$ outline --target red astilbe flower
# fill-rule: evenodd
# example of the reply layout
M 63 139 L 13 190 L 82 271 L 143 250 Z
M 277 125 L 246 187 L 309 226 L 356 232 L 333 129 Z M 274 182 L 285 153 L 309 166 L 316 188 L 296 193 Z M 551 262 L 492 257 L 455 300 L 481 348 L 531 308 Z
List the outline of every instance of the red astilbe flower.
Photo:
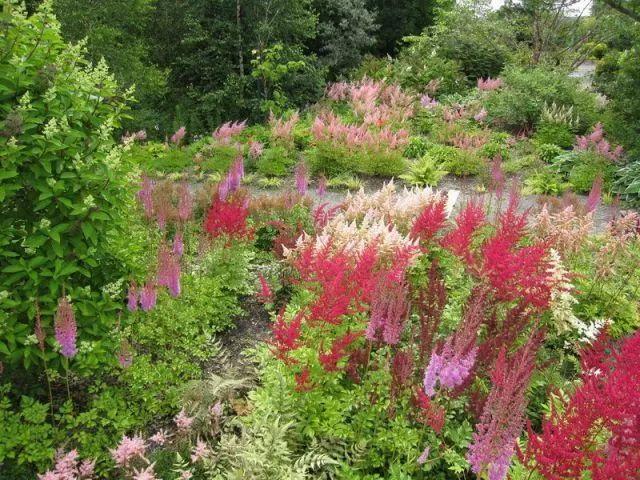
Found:
M 337 338 L 333 341 L 330 349 L 328 352 L 320 353 L 318 356 L 320 363 L 326 372 L 334 372 L 338 370 L 338 363 L 348 354 L 347 350 L 350 346 L 353 343 L 362 336 L 362 332 L 348 332 L 342 336 Z
M 249 211 L 245 196 L 237 193 L 234 195 L 230 196 L 223 200 L 218 195 L 214 195 L 211 205 L 207 213 L 204 225 L 204 229 L 213 237 L 228 236 L 232 238 L 245 238 L 249 236 L 250 232 L 247 225 L 247 219 Z
M 391 397 L 395 398 L 402 389 L 405 388 L 412 378 L 414 370 L 414 362 L 412 353 L 409 351 L 398 351 L 393 357 L 391 364 L 391 374 L 392 378 L 391 389 Z
M 299 310 L 291 321 L 285 320 L 285 311 L 284 307 L 279 313 L 276 320 L 271 327 L 273 336 L 269 342 L 272 353 L 279 358 L 288 361 L 290 352 L 297 349 L 301 346 L 300 339 L 302 331 L 302 322 L 304 315 L 304 310 Z
M 474 264 L 474 260 L 471 248 L 471 244 L 473 237 L 477 230 L 485 224 L 485 214 L 482 202 L 473 200 L 468 202 L 462 211 L 456 216 L 456 228 L 451 231 L 443 238 L 441 243 L 443 247 L 447 249 L 464 260 L 470 265 Z
M 306 367 L 300 372 L 295 374 L 294 377 L 296 384 L 295 390 L 298 392 L 304 392 L 309 391 L 313 388 L 313 384 L 310 379 L 310 371 L 308 367 Z
M 529 246 L 519 246 L 519 242 L 525 237 L 526 219 L 527 213 L 517 214 L 519 199 L 516 194 L 512 193 L 506 211 L 500 215 L 496 233 L 484 243 L 481 250 L 482 264 L 480 275 L 487 280 L 489 285 L 493 288 L 496 299 L 507 302 L 522 299 L 527 303 L 537 308 L 543 309 L 547 307 L 550 300 L 552 285 L 549 271 L 548 250 L 544 244 L 540 243 Z
M 264 277 L 260 272 L 258 275 L 258 279 L 260 283 L 260 290 L 258 293 L 258 298 L 261 303 L 270 303 L 273 299 L 273 293 L 268 283 Z
M 446 412 L 444 408 L 436 403 L 430 398 L 425 393 L 421 388 L 416 388 L 413 399 L 413 403 L 418 410 L 417 415 L 417 420 L 421 423 L 430 427 L 437 433 L 441 432 L 446 420 Z
M 491 373 L 492 388 L 486 402 L 467 454 L 467 459 L 471 465 L 473 473 L 479 474 L 487 471 L 490 480 L 503 480 L 506 476 L 512 457 L 515 452 L 516 442 L 524 427 L 527 402 L 526 391 L 535 366 L 535 357 L 543 338 L 543 332 L 537 332 L 529 337 L 528 342 L 511 355 L 506 355 L 506 349 L 502 349 Z
M 522 457 L 523 463 L 531 465 L 548 480 L 581 479 L 588 472 L 593 480 L 623 480 L 639 478 L 640 472 L 640 399 L 637 394 L 640 389 L 640 331 L 625 340 L 618 349 L 614 346 L 604 331 L 589 350 L 581 352 L 582 367 L 581 384 L 560 409 L 552 411 L 550 417 L 544 420 L 541 434 L 535 434 L 529 426 L 529 442 L 526 452 Z
M 437 201 L 428 204 L 422 211 L 415 221 L 411 229 L 410 234 L 411 238 L 418 239 L 424 244 L 428 244 L 444 226 L 447 218 L 446 206 L 447 201 L 445 196 Z

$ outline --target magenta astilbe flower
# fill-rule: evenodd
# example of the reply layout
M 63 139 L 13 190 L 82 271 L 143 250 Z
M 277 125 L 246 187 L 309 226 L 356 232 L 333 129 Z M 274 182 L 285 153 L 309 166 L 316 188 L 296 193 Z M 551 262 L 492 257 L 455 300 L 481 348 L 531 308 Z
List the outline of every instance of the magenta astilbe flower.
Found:
M 419 457 L 418 456 L 417 462 L 419 465 L 423 465 L 427 460 L 430 452 L 430 448 L 428 445 L 423 451 Z
M 327 189 L 327 181 L 326 177 L 323 175 L 319 177 L 317 186 L 316 193 L 319 197 L 324 197 L 326 193 Z
M 488 113 L 484 107 L 474 116 L 474 120 L 478 122 L 483 122 L 487 117 Z
M 229 188 L 231 193 L 237 190 L 240 186 L 241 182 L 244 177 L 244 162 L 242 157 L 238 157 L 234 162 L 228 174 L 229 178 Z
M 139 294 L 137 286 L 135 282 L 131 282 L 128 292 L 127 299 L 127 306 L 128 310 L 132 312 L 138 310 L 138 300 Z
M 153 196 L 153 192 L 155 187 L 155 183 L 144 174 L 140 185 L 140 189 L 137 193 L 137 196 L 144 209 L 145 215 L 148 218 L 152 218 L 154 213 Z
M 130 437 L 124 435 L 115 449 L 110 449 L 111 456 L 118 467 L 126 468 L 135 458 L 143 458 L 146 450 L 146 443 L 142 437 L 137 435 Z
M 171 138 L 171 142 L 177 145 L 179 145 L 181 141 L 185 136 L 186 132 L 186 130 L 184 126 L 182 126 L 173 134 Z
M 186 431 L 190 429 L 194 421 L 194 417 L 189 417 L 183 407 L 179 413 L 175 416 L 174 421 L 179 431 Z
M 526 390 L 535 366 L 535 357 L 543 338 L 542 334 L 537 333 L 530 336 L 528 342 L 510 356 L 507 356 L 504 346 L 495 363 L 491 374 L 492 388 L 483 409 L 480 421 L 476 426 L 472 442 L 467 453 L 467 459 L 471 465 L 473 472 L 479 475 L 483 472 L 487 472 L 490 480 L 503 480 L 506 476 L 511 459 L 515 452 L 516 440 L 520 435 L 525 423 L 525 412 L 527 404 Z
M 302 196 L 306 195 L 308 187 L 308 169 L 304 163 L 301 163 L 296 166 L 295 171 L 295 181 L 297 192 Z
M 259 158 L 262 154 L 264 150 L 264 145 L 260 142 L 251 140 L 249 143 L 249 148 L 248 152 L 249 156 L 253 159 L 255 159 Z
M 217 190 L 218 196 L 220 200 L 225 201 L 231 192 L 231 180 L 229 175 L 227 175 L 218 183 Z
M 186 183 L 181 183 L 178 187 L 178 204 L 177 206 L 179 219 L 184 222 L 188 220 L 191 216 L 193 212 L 193 198 Z
M 156 304 L 157 298 L 157 293 L 155 283 L 148 281 L 141 290 L 140 295 L 140 305 L 143 311 L 147 312 L 154 308 Z
M 65 296 L 59 300 L 55 318 L 55 337 L 61 347 L 61 352 L 64 357 L 71 358 L 75 356 L 77 352 L 76 342 L 77 338 L 77 327 L 72 305 Z
M 379 336 L 380 331 L 382 335 L 382 339 L 386 344 L 395 345 L 399 342 L 408 310 L 407 289 L 405 282 L 401 279 L 394 281 L 388 276 L 385 275 L 379 282 L 374 293 L 371 305 L 371 317 L 365 333 L 366 338 L 371 341 L 377 340 Z
M 588 196 L 585 206 L 587 212 L 591 212 L 595 211 L 598 207 L 600 203 L 602 195 L 603 179 L 602 175 L 598 175 L 593 182 L 592 187 Z
M 173 255 L 177 258 L 181 258 L 184 252 L 184 248 L 183 233 L 181 232 L 177 232 L 174 237 L 173 242 L 172 251 Z
M 167 247 L 164 243 L 160 247 L 158 253 L 158 268 L 157 277 L 158 285 L 167 287 L 170 293 L 174 298 L 179 296 L 181 290 L 180 281 L 181 270 L 179 261 L 176 257 Z
M 193 450 L 191 456 L 191 463 L 195 463 L 204 459 L 210 455 L 211 451 L 206 443 L 198 438 L 196 445 Z

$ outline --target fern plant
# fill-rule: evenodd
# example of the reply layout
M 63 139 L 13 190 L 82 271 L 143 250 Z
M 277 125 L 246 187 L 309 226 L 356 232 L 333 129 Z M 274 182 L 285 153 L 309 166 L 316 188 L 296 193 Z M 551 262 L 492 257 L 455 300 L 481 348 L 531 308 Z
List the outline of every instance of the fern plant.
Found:
M 400 178 L 412 185 L 423 186 L 436 186 L 444 176 L 448 174 L 446 170 L 441 170 L 439 166 L 433 158 L 427 155 L 412 165 L 408 173 L 400 176 Z

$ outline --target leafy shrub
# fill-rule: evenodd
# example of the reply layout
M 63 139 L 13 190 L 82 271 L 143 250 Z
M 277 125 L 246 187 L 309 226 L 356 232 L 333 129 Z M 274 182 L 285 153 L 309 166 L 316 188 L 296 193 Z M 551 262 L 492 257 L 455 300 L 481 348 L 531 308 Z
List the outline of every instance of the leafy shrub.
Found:
M 551 162 L 558 156 L 563 153 L 563 149 L 556 144 L 540 143 L 536 145 L 536 151 L 541 160 L 547 163 Z
M 430 142 L 423 137 L 419 136 L 413 136 L 409 138 L 409 143 L 406 147 L 404 151 L 404 156 L 414 159 L 421 158 L 427 151 L 431 144 Z
M 620 194 L 624 200 L 633 205 L 640 205 L 640 161 L 635 160 L 620 168 L 616 174 L 617 179 L 615 180 L 614 192 Z
M 122 158 L 123 147 L 115 145 L 111 136 L 126 108 L 129 94 L 122 95 L 103 63 L 92 67 L 84 58 L 81 46 L 67 46 L 61 38 L 58 24 L 50 12 L 51 4 L 45 3 L 31 18 L 14 2 L 8 2 L 2 11 L 3 33 L 0 39 L 0 49 L 5 52 L 0 60 L 0 132 L 0 161 L 2 165 L 0 180 L 1 217 L 0 224 L 0 290 L 3 296 L 0 308 L 0 320 L 6 333 L 0 341 L 0 351 L 5 365 L 11 368 L 19 364 L 27 369 L 46 355 L 50 368 L 60 367 L 60 356 L 53 349 L 53 315 L 60 296 L 69 295 L 74 308 L 80 339 L 107 344 L 111 343 L 110 333 L 115 321 L 115 311 L 121 308 L 118 293 L 113 298 L 102 289 L 123 277 L 122 264 L 110 253 L 110 237 L 122 232 L 119 216 L 133 200 L 127 180 L 132 169 Z M 45 354 L 26 338 L 33 333 L 37 301 L 40 308 L 48 345 Z M 89 356 L 96 360 L 109 348 L 97 348 Z
M 174 147 L 170 147 L 157 143 L 150 143 L 146 145 L 133 145 L 127 153 L 128 158 L 135 164 L 139 166 L 143 171 L 156 174 L 179 173 L 183 172 L 193 166 L 193 161 L 192 156 L 187 149 Z
M 274 146 L 264 150 L 262 154 L 257 160 L 255 165 L 256 171 L 258 174 L 269 177 L 281 177 L 286 176 L 291 173 L 291 171 L 296 162 L 294 155 L 296 154 L 282 146 Z
M 316 173 L 322 173 L 328 176 L 337 176 L 347 173 L 361 173 L 370 175 L 391 176 L 396 176 L 405 172 L 406 168 L 406 161 L 400 152 L 393 150 L 381 150 L 353 149 L 343 145 L 326 142 L 318 142 L 316 146 L 306 152 L 312 170 Z
M 408 46 L 402 50 L 394 67 L 394 76 L 403 88 L 410 88 L 421 92 L 429 82 L 437 82 L 439 95 L 461 92 L 468 88 L 459 63 L 453 60 L 444 59 L 433 54 L 431 50 L 425 52 L 425 46 L 415 37 L 410 37 Z
M 602 176 L 603 180 L 603 189 L 608 192 L 612 185 L 615 171 L 615 167 L 610 160 L 603 156 L 591 151 L 582 151 L 577 150 L 556 156 L 552 168 L 566 178 L 572 186 L 575 191 L 584 193 L 589 192 L 594 181 L 598 176 Z
M 570 148 L 573 144 L 576 137 L 568 125 L 561 123 L 555 123 L 544 121 L 542 121 L 537 128 L 533 138 L 534 141 L 540 144 L 555 145 L 561 148 Z
M 344 174 L 335 177 L 331 177 L 327 182 L 328 187 L 338 189 L 354 190 L 358 190 L 363 187 L 362 181 L 358 178 L 354 176 Z
M 558 174 L 548 170 L 544 170 L 540 171 L 537 171 L 528 176 L 524 181 L 525 191 L 530 194 L 554 195 L 558 195 L 564 192 L 570 185 Z
M 238 150 L 236 146 L 232 145 L 226 145 L 218 143 L 208 138 L 191 146 L 189 150 L 192 152 L 191 164 L 198 167 L 205 172 L 223 173 L 227 171 L 238 156 Z
M 587 91 L 579 84 L 578 80 L 568 77 L 565 72 L 538 66 L 530 68 L 511 67 L 506 69 L 502 76 L 506 86 L 489 94 L 485 105 L 491 121 L 498 125 L 513 131 L 537 126 L 539 122 L 545 106 L 554 104 L 560 107 L 568 108 L 573 107 L 573 112 L 581 120 L 577 127 L 581 132 L 593 123 L 596 110 L 595 96 Z
M 442 145 L 437 145 L 428 150 L 427 154 L 439 167 L 454 175 L 459 176 L 477 175 L 482 172 L 485 166 L 484 162 L 474 151 L 460 149 L 452 146 Z
M 422 186 L 436 186 L 440 181 L 448 172 L 439 169 L 437 164 L 433 157 L 426 155 L 421 159 L 416 161 L 412 164 L 408 173 L 400 176 L 400 178 L 413 185 Z

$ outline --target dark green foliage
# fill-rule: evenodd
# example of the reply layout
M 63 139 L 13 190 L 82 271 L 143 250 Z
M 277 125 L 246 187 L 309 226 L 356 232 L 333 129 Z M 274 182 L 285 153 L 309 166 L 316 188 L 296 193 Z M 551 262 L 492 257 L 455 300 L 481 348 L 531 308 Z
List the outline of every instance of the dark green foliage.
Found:
M 281 177 L 290 174 L 296 162 L 295 156 L 295 152 L 291 152 L 286 148 L 282 146 L 274 146 L 264 150 L 263 154 L 257 159 L 255 168 L 258 173 L 265 176 Z
M 543 121 L 537 128 L 533 138 L 535 142 L 542 144 L 555 145 L 561 148 L 569 148 L 575 143 L 575 135 L 567 124 L 561 123 L 549 122 Z
M 484 161 L 474 152 L 457 148 L 452 146 L 441 145 L 437 145 L 429 149 L 427 155 L 432 158 L 441 169 L 445 170 L 454 175 L 459 176 L 477 175 L 482 172 L 485 167 Z

